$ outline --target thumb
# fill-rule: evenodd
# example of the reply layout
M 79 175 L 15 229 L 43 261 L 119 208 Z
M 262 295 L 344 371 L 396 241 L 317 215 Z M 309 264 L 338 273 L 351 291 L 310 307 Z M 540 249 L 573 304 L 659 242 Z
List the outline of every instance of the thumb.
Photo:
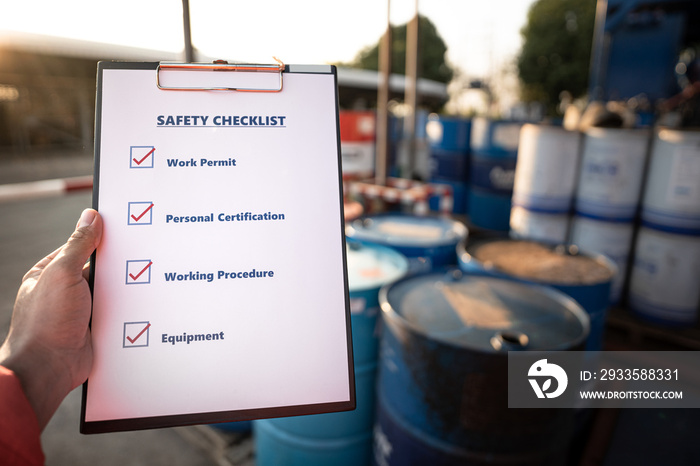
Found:
M 101 217 L 97 211 L 93 209 L 85 209 L 82 213 L 78 222 L 76 229 L 68 240 L 66 244 L 62 249 L 55 261 L 60 263 L 69 270 L 75 271 L 81 274 L 84 265 L 101 241 L 103 225 Z

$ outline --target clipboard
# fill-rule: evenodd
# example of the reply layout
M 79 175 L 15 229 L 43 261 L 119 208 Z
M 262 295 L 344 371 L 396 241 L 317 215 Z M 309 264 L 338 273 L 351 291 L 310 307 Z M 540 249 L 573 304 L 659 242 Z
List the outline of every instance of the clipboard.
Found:
M 345 411 L 356 407 L 345 247 L 336 68 L 328 65 L 179 64 L 148 62 L 99 62 L 97 73 L 95 164 L 93 206 L 104 218 L 104 238 L 91 260 L 93 368 L 83 388 L 80 432 L 88 434 Z

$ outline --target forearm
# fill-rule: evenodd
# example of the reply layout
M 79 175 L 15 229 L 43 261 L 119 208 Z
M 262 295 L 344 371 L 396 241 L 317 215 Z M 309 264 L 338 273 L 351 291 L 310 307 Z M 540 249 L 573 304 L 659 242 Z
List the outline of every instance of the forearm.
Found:
M 51 363 L 52 355 L 41 354 L 43 350 L 30 348 L 15 348 L 7 342 L 0 349 L 0 364 L 13 372 L 19 381 L 26 397 L 36 416 L 40 430 L 44 429 L 62 401 L 72 388 L 70 381 L 64 374 L 58 373 L 55 366 Z
M 45 464 L 40 442 L 40 429 L 37 421 L 32 412 L 32 408 L 22 389 L 19 379 L 11 370 L 0 366 L 0 392 L 2 396 L 0 400 L 0 456 L 3 464 L 30 466 Z

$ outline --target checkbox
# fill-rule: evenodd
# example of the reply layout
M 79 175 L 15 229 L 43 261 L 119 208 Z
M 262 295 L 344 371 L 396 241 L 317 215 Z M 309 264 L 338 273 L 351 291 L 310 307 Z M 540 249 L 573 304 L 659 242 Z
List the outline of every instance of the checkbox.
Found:
M 138 347 L 149 347 L 150 322 L 146 321 L 140 322 L 124 322 L 123 344 L 123 348 Z
M 128 225 L 151 225 L 152 221 L 153 203 L 149 201 L 143 202 L 128 202 Z
M 149 284 L 151 281 L 151 271 L 152 261 L 147 259 L 145 260 L 126 260 L 126 285 L 135 284 Z
M 130 146 L 130 168 L 154 168 L 155 146 Z

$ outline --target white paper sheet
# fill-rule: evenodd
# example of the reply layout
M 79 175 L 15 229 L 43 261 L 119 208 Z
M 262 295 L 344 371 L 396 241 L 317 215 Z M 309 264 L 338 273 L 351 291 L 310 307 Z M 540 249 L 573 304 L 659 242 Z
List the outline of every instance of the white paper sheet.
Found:
M 96 254 L 92 328 L 95 359 L 84 396 L 84 423 L 298 406 L 307 411 L 320 403 L 354 403 L 345 282 L 335 76 L 331 73 L 284 73 L 284 90 L 278 93 L 211 91 L 163 91 L 155 86 L 155 69 L 104 68 L 98 123 L 99 172 L 96 178 L 96 206 L 105 221 L 104 239 Z M 197 73 L 184 72 L 185 83 L 196 85 Z

